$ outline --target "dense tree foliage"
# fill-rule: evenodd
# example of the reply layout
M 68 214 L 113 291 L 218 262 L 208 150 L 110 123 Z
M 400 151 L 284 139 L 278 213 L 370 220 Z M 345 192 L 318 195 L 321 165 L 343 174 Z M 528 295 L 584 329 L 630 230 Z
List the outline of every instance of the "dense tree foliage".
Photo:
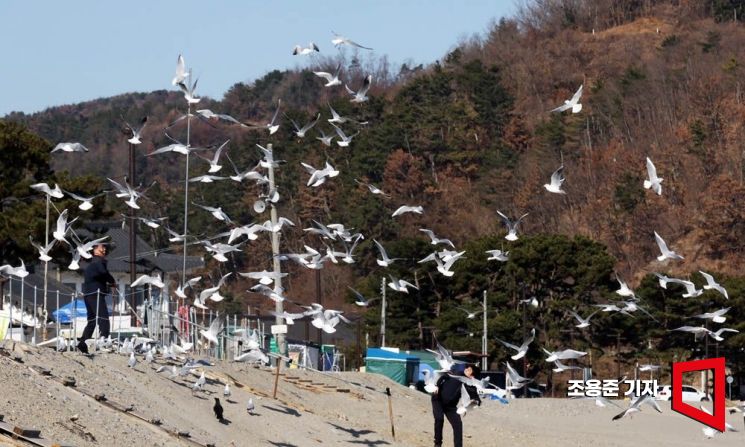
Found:
M 745 171 L 741 48 L 745 47 L 745 33 L 730 21 L 742 21 L 742 1 L 684 2 L 661 0 L 636 1 L 532 0 L 513 18 L 501 19 L 484 37 L 463 43 L 430 67 L 401 67 L 395 75 L 384 59 L 370 63 L 342 55 L 319 60 L 319 67 L 333 70 L 338 63 L 353 89 L 369 72 L 374 74 L 369 102 L 354 104 L 343 90 L 325 89 L 309 69 L 270 72 L 256 82 L 235 84 L 220 101 L 204 98 L 198 107 L 229 114 L 247 123 L 267 125 L 281 100 L 280 130 L 270 138 L 267 132 L 192 118 L 190 145 L 209 149 L 199 153 L 208 158 L 229 138 L 222 176 L 254 167 L 261 156 L 255 145 L 272 143 L 277 158 L 284 161 L 277 172 L 282 214 L 297 224 L 283 234 L 283 251 L 322 243 L 302 231 L 314 220 L 325 223 L 340 222 L 365 234 L 354 266 L 324 268 L 321 292 L 329 306 L 352 300 L 345 286 L 352 285 L 369 297 L 379 296 L 381 283 L 389 274 L 418 284 L 408 295 L 388 290 L 388 344 L 420 348 L 431 346 L 435 338 L 455 349 L 480 350 L 481 318 L 467 319 L 462 308 L 478 311 L 484 290 L 488 296 L 488 333 L 516 343 L 533 327 L 540 347 L 589 349 L 595 359 L 623 360 L 688 358 L 707 346 L 690 335 L 668 332 L 680 326 L 701 324 L 691 316 L 731 305 L 730 321 L 742 321 L 743 211 Z M 188 174 L 181 154 L 145 155 L 171 142 L 162 132 L 186 142 L 186 110 L 179 91 L 155 91 L 54 108 L 34 115 L 12 114 L 0 123 L 3 259 L 33 258 L 27 239 L 29 227 L 37 238 L 43 233 L 43 201 L 30 198 L 28 183 L 53 180 L 83 193 L 105 189 L 105 176 L 121 179 L 127 171 L 127 148 L 121 125 L 149 115 L 143 144 L 136 149 L 137 184 L 156 182 L 143 202 L 143 215 L 168 217 L 168 225 L 178 231 L 183 227 L 184 178 L 206 174 L 207 163 L 192 155 Z M 251 211 L 262 186 L 227 181 L 189 186 L 189 201 L 212 206 L 219 204 L 239 224 L 268 219 Z M 438 274 L 433 265 L 416 263 L 434 249 L 418 228 L 429 228 L 467 252 L 450 279 Z M 616 273 L 635 287 L 643 309 L 632 314 L 597 312 L 589 329 L 579 330 L 569 310 L 587 317 L 598 303 L 618 303 Z M 691 279 L 700 287 L 704 283 L 697 270 L 712 272 L 731 291 L 729 302 L 708 289 L 701 297 L 683 299 L 681 286 L 660 289 L 653 271 Z M 255 241 L 230 258 L 229 269 L 245 270 L 270 268 L 267 241 Z M 327 122 L 330 107 L 358 122 L 342 126 L 356 137 L 349 148 L 323 146 L 315 137 L 336 132 Z M 315 300 L 314 274 L 289 264 L 288 294 L 300 302 Z M 189 231 L 202 238 L 230 228 L 197 207 L 190 207 Z M 301 161 L 320 168 L 328 160 L 342 173 L 319 188 L 309 189 Z M 513 244 L 504 240 L 497 209 L 511 216 L 530 213 L 521 226 L 524 235 Z M 653 159 L 664 182 L 662 197 L 642 189 L 646 156 Z M 687 258 L 681 262 L 656 263 L 655 230 Z M 92 149 L 87 155 L 48 156 L 49 142 L 81 141 Z M 580 114 L 549 114 L 581 85 L 585 86 Z M 555 169 L 564 165 L 566 196 L 547 194 L 542 187 Z M 373 238 L 384 243 L 391 256 L 404 257 L 385 272 L 376 265 Z M 263 302 L 236 281 L 226 307 Z M 377 335 L 380 313 L 378 301 L 363 315 L 367 332 Z M 303 125 L 320 114 L 320 122 L 303 140 L 296 137 L 289 119 Z M 391 218 L 391 213 L 402 204 L 424 206 L 424 215 Z M 745 335 L 737 334 L 712 347 L 736 355 Z M 140 231 L 157 247 L 168 247 L 167 235 L 144 228 Z M 510 252 L 509 262 L 487 261 L 485 251 L 499 248 Z M 103 198 L 108 216 L 127 211 L 119 199 Z M 494 360 L 505 360 L 510 353 L 490 338 L 489 348 Z M 371 183 L 390 194 L 390 199 L 372 195 L 354 180 Z M 544 368 L 538 349 L 527 358 Z M 211 260 L 208 268 L 216 276 L 224 267 Z M 522 302 L 536 297 L 538 308 Z

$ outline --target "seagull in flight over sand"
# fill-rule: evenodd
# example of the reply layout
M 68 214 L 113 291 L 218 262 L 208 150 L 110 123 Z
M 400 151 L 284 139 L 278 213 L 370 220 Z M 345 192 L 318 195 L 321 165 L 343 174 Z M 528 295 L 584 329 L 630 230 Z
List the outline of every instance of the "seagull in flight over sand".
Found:
M 224 322 L 222 317 L 218 317 L 212 322 L 208 330 L 199 330 L 200 334 L 212 344 L 218 344 L 217 336 L 221 333 L 224 327 Z
M 708 290 L 712 289 L 717 291 L 723 295 L 728 300 L 728 293 L 724 287 L 717 283 L 713 276 L 709 274 L 702 271 L 698 272 L 707 280 L 707 284 L 703 286 L 703 289 Z
M 319 47 L 315 43 L 311 41 L 307 47 L 303 47 L 299 45 L 294 46 L 292 54 L 295 55 L 306 55 L 311 54 L 314 52 L 320 52 Z
M 650 406 L 660 413 L 662 412 L 659 406 L 652 395 L 644 394 L 634 399 L 628 408 L 622 412 L 614 416 L 611 420 L 617 420 L 623 418 L 624 416 L 633 414 L 635 412 L 641 412 L 641 405 L 645 404 Z
M 530 344 L 534 341 L 535 337 L 535 328 L 532 328 L 530 334 L 530 335 L 525 338 L 520 346 L 515 345 L 507 342 L 498 338 L 495 339 L 505 346 L 518 352 L 510 358 L 514 360 L 518 360 L 525 356 Z
M 328 72 L 320 71 L 315 71 L 313 72 L 316 76 L 324 78 L 328 82 L 323 86 L 330 87 L 343 84 L 339 78 L 341 68 L 341 64 L 338 64 L 335 74 L 332 74 Z
M 562 112 L 571 109 L 573 114 L 579 113 L 582 109 L 582 105 L 579 101 L 581 97 L 583 89 L 583 85 L 581 85 L 570 100 L 565 100 L 563 105 L 551 110 L 551 112 Z
M 657 176 L 655 165 L 653 163 L 650 158 L 646 157 L 646 163 L 648 175 L 648 179 L 644 179 L 643 185 L 645 189 L 651 189 L 660 196 L 662 193 L 661 183 L 663 179 Z
M 685 258 L 675 252 L 670 250 L 667 245 L 665 241 L 660 237 L 658 233 L 654 232 L 655 239 L 659 248 L 661 252 L 661 255 L 657 257 L 657 260 L 662 262 L 668 259 L 679 259 L 681 260 Z
M 58 151 L 67 152 L 89 152 L 89 149 L 80 143 L 74 142 L 75 143 L 67 142 L 63 142 L 65 143 L 60 143 L 55 146 L 50 152 L 53 153 Z
M 423 207 L 421 206 L 409 206 L 405 205 L 400 207 L 392 214 L 392 217 L 395 217 L 401 215 L 405 213 L 410 213 L 423 214 Z
M 335 37 L 331 41 L 334 46 L 338 48 L 342 45 L 348 45 L 353 46 L 364 49 L 371 50 L 373 48 L 366 47 L 359 44 L 351 40 L 332 31 Z
M 511 385 L 506 387 L 509 390 L 513 390 L 521 388 L 525 386 L 529 383 L 533 381 L 533 379 L 530 379 L 520 376 L 517 372 L 508 362 L 504 362 L 507 367 L 507 376 Z
M 436 360 L 438 363 L 442 371 L 449 371 L 456 362 L 457 361 L 453 360 L 451 352 L 448 350 L 437 341 L 437 350 L 425 349 L 435 355 Z
M 552 193 L 565 194 L 567 193 L 560 188 L 565 180 L 563 173 L 564 166 L 563 165 L 553 172 L 549 184 L 545 184 L 543 185 L 546 190 Z
M 513 222 L 505 215 L 501 211 L 497 210 L 497 212 L 502 219 L 506 226 L 507 226 L 508 232 L 504 239 L 511 241 L 516 241 L 518 238 L 517 234 L 517 230 L 518 226 L 523 219 L 529 214 L 527 213 L 523 214 L 520 218 Z

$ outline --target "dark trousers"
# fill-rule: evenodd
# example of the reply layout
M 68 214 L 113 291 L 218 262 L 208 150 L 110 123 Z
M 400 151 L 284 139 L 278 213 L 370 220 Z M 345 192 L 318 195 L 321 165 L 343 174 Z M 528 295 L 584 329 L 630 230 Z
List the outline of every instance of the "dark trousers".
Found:
M 432 399 L 432 407 L 434 419 L 434 442 L 436 446 L 441 446 L 443 441 L 443 434 L 444 418 L 447 417 L 448 421 L 452 427 L 453 431 L 453 443 L 454 447 L 462 447 L 462 440 L 463 434 L 461 417 L 457 413 L 456 409 L 444 409 L 441 402 L 437 399 Z
M 106 295 L 93 293 L 85 296 L 84 300 L 87 314 L 87 323 L 84 329 L 80 342 L 85 342 L 85 340 L 90 339 L 94 331 L 97 323 L 99 325 L 99 337 L 108 337 L 110 333 L 110 324 L 108 310 L 106 300 Z

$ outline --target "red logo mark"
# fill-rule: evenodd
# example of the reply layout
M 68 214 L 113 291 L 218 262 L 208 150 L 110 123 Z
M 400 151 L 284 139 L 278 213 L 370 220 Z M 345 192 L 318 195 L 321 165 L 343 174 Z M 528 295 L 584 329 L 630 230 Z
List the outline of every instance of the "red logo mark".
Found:
M 672 409 L 680 413 L 706 425 L 722 432 L 725 432 L 725 395 L 724 391 L 725 375 L 725 359 L 724 357 L 709 359 L 684 362 L 675 362 L 672 366 Z M 687 372 L 707 370 L 714 369 L 713 412 L 711 415 L 701 410 L 683 402 L 682 395 L 682 383 L 683 373 Z

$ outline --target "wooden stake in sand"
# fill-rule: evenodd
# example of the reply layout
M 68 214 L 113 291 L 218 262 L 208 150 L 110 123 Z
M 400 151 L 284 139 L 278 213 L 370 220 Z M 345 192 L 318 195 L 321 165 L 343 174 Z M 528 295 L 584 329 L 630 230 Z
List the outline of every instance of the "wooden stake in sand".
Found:
M 276 362 L 277 360 L 275 375 L 274 387 L 273 392 L 273 399 L 276 399 L 278 383 L 279 378 L 281 361 L 279 357 L 277 357 Z
M 389 416 L 391 424 L 391 431 L 393 440 L 395 441 L 395 430 L 394 423 L 392 406 L 392 402 L 390 388 L 386 386 L 386 392 L 388 403 Z

